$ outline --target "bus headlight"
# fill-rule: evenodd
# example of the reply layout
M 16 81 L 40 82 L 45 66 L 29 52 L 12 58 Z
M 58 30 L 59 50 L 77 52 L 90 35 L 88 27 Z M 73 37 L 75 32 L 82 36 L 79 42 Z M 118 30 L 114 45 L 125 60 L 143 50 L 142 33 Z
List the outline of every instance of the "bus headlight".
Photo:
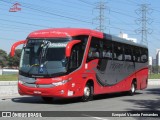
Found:
M 20 84 L 25 84 L 25 82 L 20 80 L 17 82 Z
M 21 85 L 22 84 L 28 83 L 32 84 L 35 83 L 35 78 L 31 78 L 20 75 L 19 74 L 18 81 Z
M 69 81 L 70 80 L 63 80 L 59 82 L 55 82 L 51 84 L 54 86 L 58 86 L 63 85 Z

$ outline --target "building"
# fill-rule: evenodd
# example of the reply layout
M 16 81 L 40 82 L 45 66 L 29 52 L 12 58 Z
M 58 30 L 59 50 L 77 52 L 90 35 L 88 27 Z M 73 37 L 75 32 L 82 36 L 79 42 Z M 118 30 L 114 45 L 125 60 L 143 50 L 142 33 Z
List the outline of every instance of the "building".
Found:
M 152 66 L 157 66 L 157 61 L 158 60 L 154 59 L 152 61 Z
M 120 37 L 126 39 L 133 42 L 137 43 L 137 39 L 135 38 L 128 38 L 128 34 L 127 34 L 120 32 L 119 38 Z
M 153 64 L 153 59 L 150 55 L 149 57 L 149 66 L 152 66 Z
M 160 49 L 157 49 L 156 58 L 156 62 L 157 66 L 160 66 Z

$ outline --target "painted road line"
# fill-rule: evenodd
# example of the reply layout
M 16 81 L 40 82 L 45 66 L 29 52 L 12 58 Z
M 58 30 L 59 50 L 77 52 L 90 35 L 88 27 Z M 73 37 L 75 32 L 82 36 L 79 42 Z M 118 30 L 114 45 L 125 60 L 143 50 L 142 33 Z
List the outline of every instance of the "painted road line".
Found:
M 99 120 L 109 120 L 109 119 L 98 117 L 93 116 L 85 114 L 81 114 L 83 115 L 81 116 L 88 117 Z

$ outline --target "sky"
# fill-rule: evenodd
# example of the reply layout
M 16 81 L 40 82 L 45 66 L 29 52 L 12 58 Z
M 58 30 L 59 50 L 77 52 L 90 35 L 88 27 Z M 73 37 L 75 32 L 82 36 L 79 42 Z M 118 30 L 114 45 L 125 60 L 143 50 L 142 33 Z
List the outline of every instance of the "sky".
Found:
M 8 54 L 13 43 L 19 40 L 25 40 L 28 34 L 36 30 L 50 28 L 62 28 L 67 27 L 96 29 L 100 23 L 97 19 L 99 14 L 99 10 L 97 8 L 100 1 L 105 3 L 105 8 L 103 14 L 105 18 L 104 23 L 105 28 L 104 32 L 107 33 L 118 36 L 122 32 L 128 34 L 128 37 L 137 39 L 139 43 L 147 44 L 141 41 L 141 34 L 140 30 L 142 29 L 141 21 L 142 17 L 141 8 L 142 4 L 147 4 L 147 10 L 146 17 L 147 22 L 146 24 L 148 32 L 147 37 L 149 52 L 149 56 L 155 58 L 156 54 L 156 49 L 160 49 L 160 36 L 159 38 L 160 30 L 160 9 L 159 11 L 160 0 L 0 0 L 0 49 L 4 49 Z M 15 12 L 9 12 L 9 10 L 17 1 L 20 5 L 21 11 Z

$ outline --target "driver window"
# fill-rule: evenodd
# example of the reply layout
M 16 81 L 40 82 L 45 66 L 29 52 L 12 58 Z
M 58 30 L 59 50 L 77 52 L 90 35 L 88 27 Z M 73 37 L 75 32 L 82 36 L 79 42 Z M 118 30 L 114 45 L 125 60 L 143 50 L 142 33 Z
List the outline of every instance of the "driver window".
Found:
M 75 44 L 77 45 L 73 46 L 70 58 L 69 67 L 69 69 L 73 69 L 73 70 L 77 68 L 81 65 L 83 57 L 84 50 L 83 47 L 82 43 L 78 43 L 80 44 Z
M 88 58 L 87 61 L 88 61 L 99 58 L 100 56 L 100 40 L 97 38 L 92 38 L 89 50 L 88 54 Z

